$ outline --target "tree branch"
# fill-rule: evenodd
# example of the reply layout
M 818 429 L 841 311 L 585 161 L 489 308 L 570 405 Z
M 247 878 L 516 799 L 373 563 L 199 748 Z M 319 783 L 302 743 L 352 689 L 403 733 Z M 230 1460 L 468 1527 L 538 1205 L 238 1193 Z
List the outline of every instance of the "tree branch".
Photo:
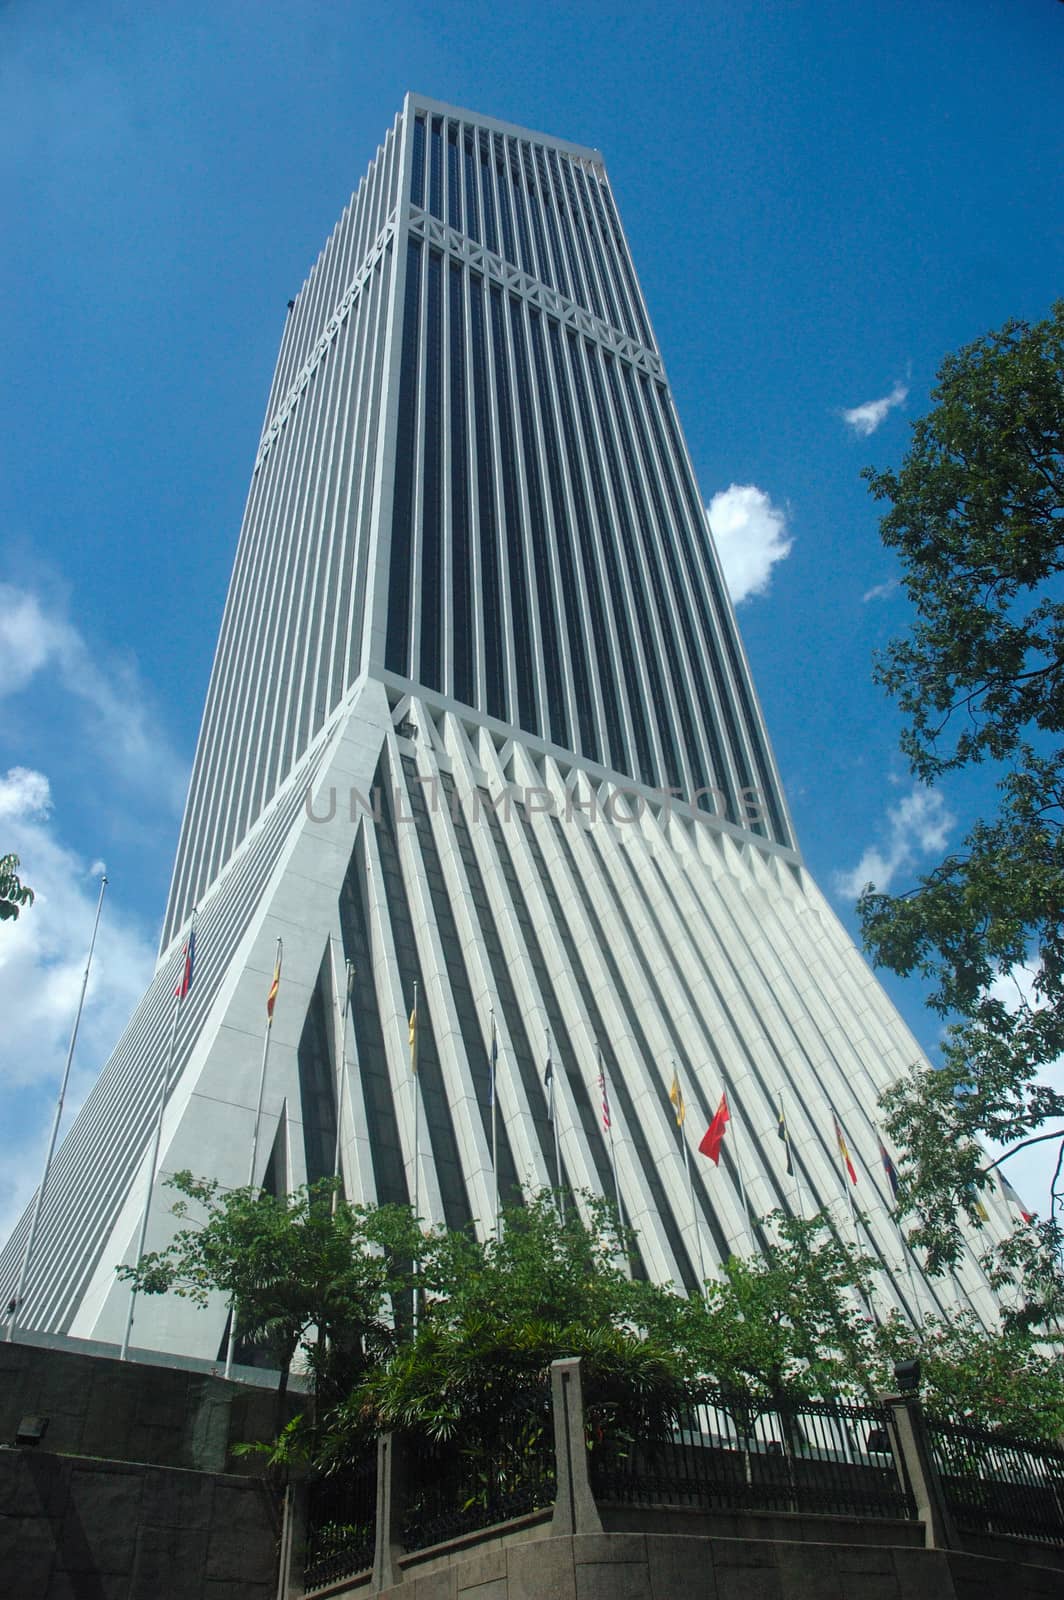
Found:
M 1036 1135 L 1019 1142 L 1011 1149 L 1005 1152 L 985 1167 L 979 1170 L 982 1175 L 990 1172 L 1024 1148 L 1037 1143 L 1052 1139 L 1059 1139 L 1064 1141 L 1064 1129 L 1048 1133 Z M 1061 1152 L 1064 1153 L 1064 1145 Z

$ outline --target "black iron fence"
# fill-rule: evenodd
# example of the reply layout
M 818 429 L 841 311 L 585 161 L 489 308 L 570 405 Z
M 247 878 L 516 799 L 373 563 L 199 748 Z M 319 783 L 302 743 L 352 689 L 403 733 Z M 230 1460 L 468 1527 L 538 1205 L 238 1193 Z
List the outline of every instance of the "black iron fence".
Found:
M 402 1522 L 403 1548 L 412 1551 L 552 1505 L 557 1487 L 553 1424 L 549 1384 L 545 1382 L 526 1392 L 502 1414 L 470 1424 L 457 1440 L 408 1442 L 404 1466 L 405 1507 Z
M 984 1428 L 927 1417 L 925 1421 L 932 1456 L 948 1507 L 958 1528 L 981 1533 L 1001 1534 L 1058 1544 L 1064 1543 L 1064 1449 L 1044 1443 L 1007 1439 Z
M 573 1480 L 583 1477 L 598 1503 L 689 1507 L 706 1511 L 774 1511 L 884 1519 L 917 1516 L 909 1476 L 922 1483 L 921 1495 L 937 1494 L 935 1478 L 958 1530 L 1064 1544 L 1064 1447 L 1004 1438 L 986 1429 L 924 1416 L 916 1405 L 909 1420 L 923 1447 L 896 1434 L 888 1405 L 814 1401 L 795 1396 L 758 1397 L 732 1388 L 700 1386 L 667 1415 L 633 1421 L 621 1405 L 585 1392 L 586 1454 L 579 1425 L 580 1370 L 565 1402 L 569 1421 L 559 1434 Z M 469 1419 L 456 1439 L 441 1441 L 409 1435 L 386 1454 L 391 1486 L 382 1550 L 414 1552 L 553 1506 L 558 1474 L 550 1383 L 544 1382 L 527 1390 L 501 1414 Z M 378 1498 L 376 1446 L 356 1466 L 309 1487 L 304 1582 L 308 1593 L 373 1567 Z
M 593 1493 L 601 1501 L 688 1506 L 711 1510 L 774 1510 L 807 1513 L 907 1518 L 915 1515 L 910 1493 L 902 1486 L 890 1447 L 884 1406 L 787 1399 L 764 1400 L 719 1388 L 702 1390 L 699 1399 L 676 1409 L 670 1431 L 651 1443 L 607 1422 L 591 1428 L 589 1472 Z
M 377 1496 L 377 1448 L 375 1440 L 363 1459 L 333 1476 L 315 1481 L 308 1488 L 304 1578 L 308 1592 L 372 1568 L 374 1560 Z

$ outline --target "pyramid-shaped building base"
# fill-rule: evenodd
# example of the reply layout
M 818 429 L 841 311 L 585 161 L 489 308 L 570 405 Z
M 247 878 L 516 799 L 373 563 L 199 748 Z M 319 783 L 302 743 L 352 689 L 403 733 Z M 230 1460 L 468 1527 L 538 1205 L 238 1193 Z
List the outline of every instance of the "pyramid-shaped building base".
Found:
M 135 1259 L 185 937 L 196 909 L 196 979 L 179 1008 L 146 1244 L 158 1248 L 174 1229 L 165 1177 L 183 1168 L 235 1187 L 246 1182 L 275 948 L 284 941 L 255 1178 L 284 1191 L 339 1169 L 354 1202 L 418 1201 L 426 1222 L 491 1231 L 496 1201 L 542 1185 L 619 1195 L 647 1275 L 691 1288 L 730 1253 L 757 1250 L 768 1212 L 825 1209 L 879 1261 L 873 1309 L 921 1314 L 965 1303 L 990 1322 L 996 1307 L 976 1250 L 1009 1227 L 1001 1201 L 951 1279 L 925 1281 L 892 1218 L 875 1119 L 879 1094 L 920 1056 L 917 1046 L 802 865 L 658 351 L 599 153 L 411 95 L 289 313 L 258 453 L 199 742 L 155 979 L 55 1159 L 17 1317 L 23 1328 L 120 1343 L 130 1298 L 114 1267 Z M 215 1360 L 225 1336 L 227 1306 L 141 1297 L 133 1346 Z M 726 1091 L 732 1116 L 719 1167 L 695 1153 L 693 1195 L 684 1166 Z M 0 1256 L 0 1293 L 13 1293 L 25 1252 L 27 1217 Z M 489 1078 L 493 1027 L 497 1038 L 497 1150 L 493 1165 Z M 419 1073 L 411 1074 L 407 1021 L 418 986 Z M 859 1181 L 849 1192 L 836 1130 L 843 1130 Z M 679 1129 L 668 1092 L 681 1084 L 688 1116 Z M 544 1071 L 553 1069 L 553 1127 Z

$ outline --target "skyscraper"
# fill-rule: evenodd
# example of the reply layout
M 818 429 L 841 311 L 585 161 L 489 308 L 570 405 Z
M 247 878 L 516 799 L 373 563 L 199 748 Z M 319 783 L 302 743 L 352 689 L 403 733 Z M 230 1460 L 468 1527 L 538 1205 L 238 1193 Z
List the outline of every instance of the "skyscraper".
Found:
M 197 909 L 196 981 L 178 1011 L 148 1246 L 170 1234 L 166 1174 L 185 1167 L 235 1185 L 245 1182 L 276 938 L 285 941 L 256 1178 L 280 1191 L 332 1172 L 337 1148 L 347 1193 L 358 1202 L 413 1199 L 429 1221 L 491 1229 L 496 1198 L 532 1184 L 618 1192 L 650 1276 L 694 1286 L 699 1263 L 757 1247 L 759 1215 L 828 1205 L 879 1259 L 878 1297 L 914 1312 L 964 1296 L 988 1316 L 994 1303 L 971 1250 L 953 1281 L 930 1287 L 913 1271 L 892 1218 L 875 1123 L 877 1096 L 920 1052 L 803 867 L 673 401 L 600 154 L 418 97 L 409 98 L 288 312 L 213 666 L 153 983 L 59 1152 L 20 1315 L 23 1325 L 118 1342 L 129 1299 L 113 1268 L 134 1257 L 150 1167 L 153 1121 L 191 915 Z M 138 1303 L 135 1345 L 214 1357 L 227 1317 L 170 1297 Z M 706 1128 L 725 1094 L 730 1118 L 717 1165 L 696 1153 L 693 1209 L 680 1144 Z M 11 1294 L 27 1223 L 0 1258 L 0 1293 Z M 419 1073 L 410 1072 L 408 1021 L 417 984 Z M 688 1115 L 677 1125 L 674 1083 Z

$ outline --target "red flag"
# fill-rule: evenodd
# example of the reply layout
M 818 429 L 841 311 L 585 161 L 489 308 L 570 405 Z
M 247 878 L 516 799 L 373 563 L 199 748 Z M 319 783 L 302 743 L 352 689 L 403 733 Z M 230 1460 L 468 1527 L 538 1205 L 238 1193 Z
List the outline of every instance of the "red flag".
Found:
M 611 1128 L 611 1116 L 607 1085 L 604 1073 L 600 1073 L 598 1082 L 602 1097 L 601 1105 L 603 1132 L 609 1132 Z
M 280 970 L 280 959 L 276 964 L 266 1002 L 268 1025 L 272 1025 L 275 1003 L 279 990 Z
M 183 951 L 183 961 L 180 979 L 174 995 L 179 999 L 184 999 L 190 991 L 193 982 L 195 950 L 195 930 L 193 925 Z
M 721 1145 L 731 1118 L 727 1102 L 726 1093 L 722 1093 L 721 1099 L 716 1113 L 699 1145 L 700 1152 L 719 1165 Z

